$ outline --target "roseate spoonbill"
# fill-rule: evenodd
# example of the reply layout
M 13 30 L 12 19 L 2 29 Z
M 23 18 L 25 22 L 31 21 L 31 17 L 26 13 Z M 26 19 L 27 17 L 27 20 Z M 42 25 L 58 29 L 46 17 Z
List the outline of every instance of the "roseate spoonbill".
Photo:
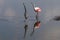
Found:
M 39 21 L 35 22 L 33 29 L 33 30 L 30 36 L 32 36 L 34 33 L 35 29 L 41 28 L 40 27 L 41 23 L 42 22 Z

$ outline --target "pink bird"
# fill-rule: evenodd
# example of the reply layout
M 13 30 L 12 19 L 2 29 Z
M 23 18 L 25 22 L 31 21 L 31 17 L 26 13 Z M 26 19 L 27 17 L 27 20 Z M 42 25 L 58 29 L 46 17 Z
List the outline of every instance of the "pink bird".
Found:
M 37 7 L 34 7 L 34 11 L 37 12 L 41 12 L 41 8 Z
M 31 37 L 34 33 L 36 28 L 37 29 L 40 28 L 41 23 L 42 22 L 38 21 L 36 22 L 35 22 L 32 33 L 30 35 Z
M 31 2 L 32 5 L 35 12 L 41 12 L 42 11 L 40 7 L 35 7 L 35 5 Z
M 39 21 L 35 23 L 34 26 L 35 29 L 40 28 L 41 22 Z

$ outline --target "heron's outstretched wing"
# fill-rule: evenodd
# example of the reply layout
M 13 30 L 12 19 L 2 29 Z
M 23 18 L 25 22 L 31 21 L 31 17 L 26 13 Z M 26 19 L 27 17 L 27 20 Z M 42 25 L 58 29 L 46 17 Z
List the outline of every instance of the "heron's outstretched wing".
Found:
M 23 2 L 24 10 L 25 10 L 24 15 L 25 19 L 27 19 L 27 14 L 26 16 L 27 12 L 26 7 L 24 3 Z
M 27 32 L 28 26 L 29 25 L 25 25 L 24 28 L 25 30 L 24 35 L 24 39 L 25 37 Z

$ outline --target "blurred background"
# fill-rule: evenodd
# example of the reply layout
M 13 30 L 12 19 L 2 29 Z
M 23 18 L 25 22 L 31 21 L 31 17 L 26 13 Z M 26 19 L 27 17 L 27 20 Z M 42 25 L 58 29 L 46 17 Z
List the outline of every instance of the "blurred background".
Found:
M 60 16 L 60 0 L 0 0 L 0 40 L 60 40 L 60 21 L 56 21 L 52 20 L 55 16 Z M 39 20 L 41 20 L 41 27 L 39 29 L 35 30 L 34 34 L 31 38 L 30 35 L 30 34 L 32 31 L 33 26 L 36 20 L 35 21 L 35 17 L 36 13 L 35 13 L 31 4 L 32 1 L 36 6 L 39 6 L 42 10 L 41 14 L 40 12 L 39 15 Z M 24 17 L 24 13 L 25 9 L 24 11 L 23 1 L 25 4 L 27 9 L 27 13 L 29 17 L 27 21 L 29 22 L 27 22 L 28 24 L 28 28 L 27 32 L 26 37 L 27 38 L 23 39 L 24 33 L 24 24 L 25 26 Z

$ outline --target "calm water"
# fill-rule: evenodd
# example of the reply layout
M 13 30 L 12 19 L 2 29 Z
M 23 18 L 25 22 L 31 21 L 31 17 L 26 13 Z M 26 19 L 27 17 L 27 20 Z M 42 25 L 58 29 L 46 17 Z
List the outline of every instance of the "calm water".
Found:
M 0 40 L 60 40 L 60 21 L 55 21 L 51 19 L 54 17 L 60 15 L 60 10 L 59 12 L 60 8 L 60 1 L 58 0 L 30 0 L 32 1 L 28 0 L 23 1 L 25 0 L 0 0 Z M 39 15 L 39 20 L 41 20 L 41 27 L 40 28 L 35 30 L 34 34 L 31 38 L 30 33 L 32 32 L 33 28 L 33 26 L 36 20 L 35 21 L 35 16 L 36 14 L 33 9 L 32 5 L 30 4 L 31 2 L 36 3 L 36 6 L 38 6 L 42 8 L 42 11 Z M 24 19 L 24 8 L 22 4 L 24 1 L 27 8 L 28 14 L 29 17 L 27 21 L 28 27 L 27 34 L 25 39 L 23 38 L 24 34 L 24 28 L 25 24 Z

